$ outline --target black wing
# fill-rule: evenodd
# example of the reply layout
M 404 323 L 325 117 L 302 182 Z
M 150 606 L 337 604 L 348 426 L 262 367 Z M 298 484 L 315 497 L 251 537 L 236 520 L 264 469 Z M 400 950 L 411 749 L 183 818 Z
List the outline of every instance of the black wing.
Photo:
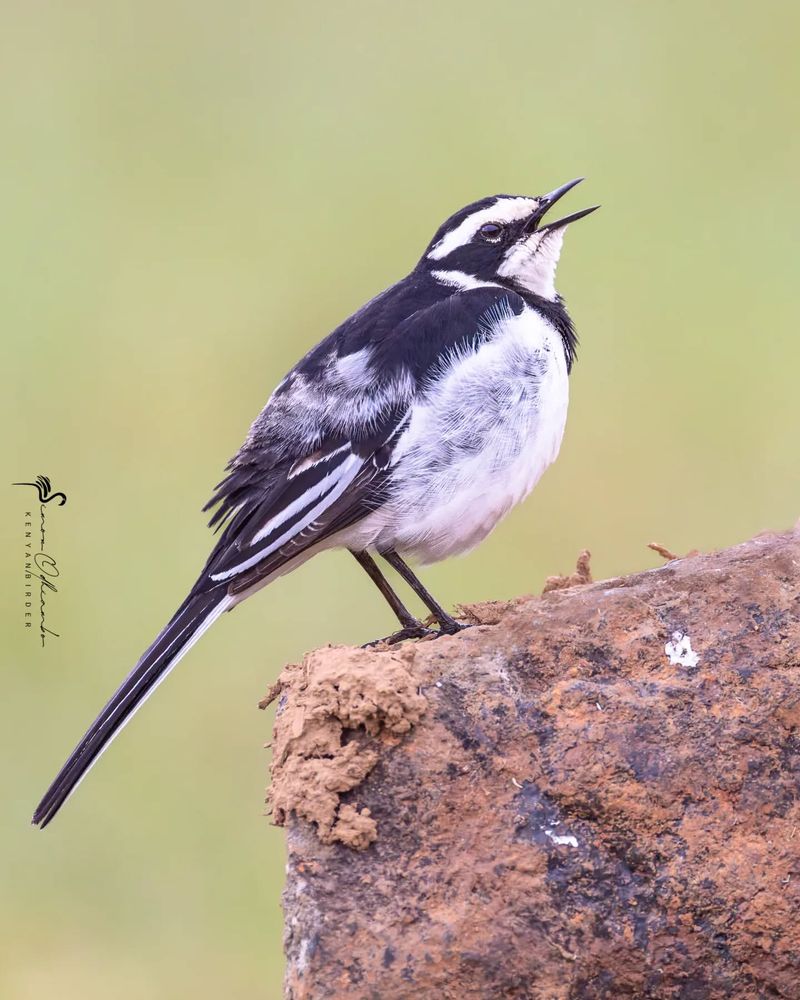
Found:
M 268 488 L 259 493 L 253 470 L 249 465 L 233 470 L 221 487 L 229 519 L 198 583 L 197 588 L 224 585 L 230 595 L 242 594 L 277 571 L 310 548 L 365 517 L 384 503 L 391 490 L 390 466 L 393 448 L 405 424 L 405 414 L 398 408 L 389 411 L 374 431 L 352 440 L 331 437 L 308 455 L 270 470 Z M 230 497 L 240 502 L 232 509 Z
M 517 294 L 497 287 L 440 295 L 434 302 L 391 325 L 381 311 L 398 311 L 397 304 L 378 298 L 371 308 L 380 315 L 358 314 L 313 351 L 287 376 L 251 429 L 246 443 L 228 466 L 228 474 L 205 509 L 217 506 L 210 523 L 225 529 L 205 568 L 207 582 L 226 583 L 229 593 L 243 593 L 296 556 L 377 509 L 392 494 L 392 453 L 414 405 L 451 353 L 474 349 L 482 341 L 490 338 L 503 316 L 520 313 L 525 304 Z M 362 327 L 371 323 L 379 334 L 367 339 Z

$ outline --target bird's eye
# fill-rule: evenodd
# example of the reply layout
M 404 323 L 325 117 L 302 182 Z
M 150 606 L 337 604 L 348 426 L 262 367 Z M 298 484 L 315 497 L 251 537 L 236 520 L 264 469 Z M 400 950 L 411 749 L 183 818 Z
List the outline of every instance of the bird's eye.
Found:
M 493 244 L 499 242 L 503 235 L 504 231 L 504 227 L 494 223 L 487 223 L 480 227 L 479 233 L 482 239 Z

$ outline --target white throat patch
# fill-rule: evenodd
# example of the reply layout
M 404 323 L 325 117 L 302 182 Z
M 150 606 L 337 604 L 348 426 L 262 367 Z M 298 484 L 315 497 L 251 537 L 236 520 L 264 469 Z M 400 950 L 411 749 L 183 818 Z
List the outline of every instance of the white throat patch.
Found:
M 545 299 L 552 301 L 556 298 L 555 274 L 563 243 L 564 236 L 567 226 L 551 231 L 547 230 L 532 233 L 527 239 L 516 244 L 509 249 L 497 273 L 499 277 L 512 279 L 529 291 Z
M 442 237 L 428 253 L 428 259 L 435 260 L 443 259 L 456 249 L 470 242 L 485 223 L 510 223 L 530 216 L 538 206 L 539 200 L 535 198 L 517 197 L 499 198 L 493 205 L 474 212 Z

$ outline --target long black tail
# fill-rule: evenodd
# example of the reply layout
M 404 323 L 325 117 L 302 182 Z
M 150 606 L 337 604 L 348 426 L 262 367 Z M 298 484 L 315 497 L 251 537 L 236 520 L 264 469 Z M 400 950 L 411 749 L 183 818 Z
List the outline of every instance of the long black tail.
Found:
M 31 822 L 43 828 L 49 823 L 110 742 L 189 648 L 218 617 L 234 603 L 224 588 L 217 587 L 206 593 L 192 593 L 147 650 L 92 724 L 57 775 L 36 809 Z

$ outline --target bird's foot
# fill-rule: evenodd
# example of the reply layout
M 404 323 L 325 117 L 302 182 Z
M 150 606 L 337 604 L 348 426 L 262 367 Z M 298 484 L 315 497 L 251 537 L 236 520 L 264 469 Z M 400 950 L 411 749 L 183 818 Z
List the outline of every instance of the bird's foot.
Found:
M 393 645 L 408 639 L 418 639 L 437 636 L 439 633 L 437 630 L 428 628 L 420 623 L 413 625 L 409 625 L 386 637 L 373 640 L 367 643 L 363 644 L 362 648 L 370 648 L 382 645 Z
M 449 621 L 440 623 L 440 628 L 437 634 L 440 635 L 453 635 L 471 627 L 471 624 L 459 622 L 454 619 L 450 619 Z
M 446 613 L 438 617 L 432 613 L 423 623 L 425 627 L 429 627 L 435 624 L 440 627 L 435 631 L 436 636 L 452 635 L 471 627 L 470 623 L 459 622 L 451 616 Z
M 390 635 L 364 644 L 361 648 L 370 648 L 382 645 L 393 645 L 408 639 L 438 638 L 445 635 L 452 635 L 472 626 L 468 624 L 459 622 L 454 619 L 450 619 L 444 622 L 439 623 L 439 628 L 430 628 L 431 621 L 409 625 Z

